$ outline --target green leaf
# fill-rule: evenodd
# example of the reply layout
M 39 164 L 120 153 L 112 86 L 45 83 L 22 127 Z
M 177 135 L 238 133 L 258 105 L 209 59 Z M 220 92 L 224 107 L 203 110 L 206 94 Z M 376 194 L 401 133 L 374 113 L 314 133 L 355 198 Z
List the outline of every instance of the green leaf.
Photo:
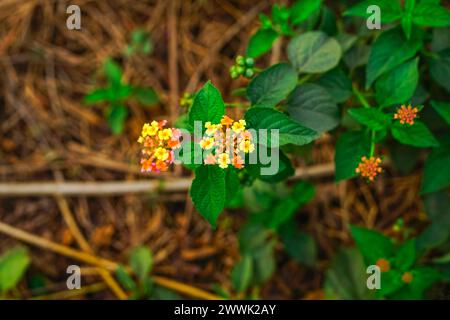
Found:
M 377 260 L 381 258 L 387 259 L 393 255 L 394 249 L 393 243 L 391 239 L 376 231 L 372 230 L 351 225 L 350 228 L 351 233 L 356 245 L 366 261 L 367 265 L 372 265 L 376 264 Z
M 261 73 L 250 82 L 247 89 L 247 95 L 249 99 L 254 107 L 264 107 L 271 108 L 287 97 L 290 92 L 294 89 L 297 82 L 297 75 L 292 67 L 286 63 L 281 63 L 272 66 Z
M 277 32 L 272 29 L 259 29 L 250 39 L 247 49 L 246 54 L 248 57 L 257 58 L 267 52 L 271 49 L 274 42 L 279 36 Z
M 92 104 L 105 101 L 110 101 L 112 97 L 111 95 L 111 91 L 108 87 L 108 89 L 99 88 L 101 89 L 95 89 L 87 94 L 84 98 L 84 102 L 87 104 Z
M 202 121 L 202 129 L 206 122 L 219 123 L 221 119 L 225 112 L 225 105 L 222 99 L 220 91 L 208 80 L 199 92 L 195 95 L 194 99 L 193 104 L 189 112 L 189 122 L 193 128 L 194 126 L 194 121 Z
M 450 48 L 450 32 L 449 28 L 434 28 L 433 30 L 431 46 L 431 50 L 434 52 L 438 52 L 448 48 Z
M 444 189 L 443 191 L 427 194 L 424 198 L 425 211 L 427 215 L 431 220 L 432 223 L 418 236 L 416 242 L 417 252 L 422 253 L 446 243 L 450 238 L 450 216 L 448 213 L 448 208 L 450 208 L 450 197 Z
M 391 121 L 391 117 L 379 110 L 375 108 L 352 108 L 347 110 L 348 112 L 352 118 L 353 118 L 361 124 L 373 130 L 381 130 L 386 128 L 390 125 Z
M 436 282 L 440 280 L 441 277 L 438 271 L 430 267 L 417 267 L 411 271 L 413 279 L 409 285 L 415 294 L 415 295 L 409 298 L 414 299 L 419 299 L 423 297 L 423 292 Z
M 438 52 L 437 58 L 432 58 L 429 60 L 430 68 L 430 73 L 433 80 L 439 85 L 444 88 L 450 93 L 450 77 L 448 76 L 450 73 L 450 48 Z
M 131 276 L 128 273 L 123 266 L 119 265 L 115 272 L 115 275 L 120 284 L 124 287 L 125 290 L 129 291 L 133 291 L 137 289 L 137 287 Z
M 338 181 L 351 178 L 357 175 L 355 171 L 363 156 L 367 156 L 369 152 L 370 144 L 365 134 L 361 131 L 350 131 L 341 135 L 337 141 L 335 152 L 335 180 Z
M 278 167 L 271 162 L 267 163 L 263 163 L 259 159 L 259 153 L 257 163 L 253 164 L 249 164 L 245 166 L 245 170 L 253 177 L 265 182 L 271 183 L 275 183 L 280 182 L 293 175 L 295 171 L 288 157 L 278 148 L 276 148 L 267 150 L 268 157 L 275 161 L 275 154 L 279 151 L 278 160 Z M 273 168 L 274 172 L 273 174 L 267 174 L 262 172 L 263 167 L 265 170 L 269 170 L 269 168 Z M 262 145 L 258 145 L 257 150 L 267 147 Z
M 108 108 L 107 115 L 108 123 L 111 130 L 114 134 L 120 134 L 123 130 L 126 118 L 127 118 L 128 114 L 127 108 L 123 105 L 112 105 Z
M 113 87 L 120 87 L 121 83 L 122 73 L 121 67 L 114 60 L 110 58 L 108 58 L 105 62 L 103 68 L 106 76 L 109 82 L 112 86 Z
M 344 59 L 345 64 L 351 69 L 354 69 L 360 66 L 367 64 L 371 48 L 371 47 L 363 43 L 358 43 L 354 46 L 345 54 Z
M 24 275 L 30 263 L 30 259 L 27 252 L 26 248 L 15 248 L 7 251 L 0 257 L 0 293 L 2 293 L 14 288 L 15 288 Z
M 138 88 L 133 88 L 133 94 L 137 101 L 145 105 L 152 105 L 157 104 L 159 100 L 158 96 L 156 92 L 153 88 L 148 88 L 136 87 Z
M 274 246 L 274 242 L 269 242 L 262 247 L 257 250 L 253 253 L 254 265 L 253 277 L 252 282 L 257 285 L 263 284 L 271 277 L 275 270 Z
M 348 9 L 348 10 L 344 12 L 343 16 L 356 16 L 364 18 L 367 18 L 373 14 L 371 13 L 367 13 L 367 8 L 372 5 L 376 5 L 380 7 L 381 17 L 381 23 L 389 23 L 398 20 L 402 15 L 402 10 L 399 1 L 393 0 L 366 0 L 362 1 Z
M 314 240 L 309 234 L 299 231 L 296 226 L 293 220 L 292 220 L 282 225 L 279 232 L 286 251 L 294 260 L 300 263 L 304 264 L 308 266 L 313 267 L 316 261 L 317 257 L 317 248 L 316 244 Z
M 398 103 L 403 103 L 411 98 L 413 95 L 417 86 L 419 77 L 418 68 L 418 58 L 409 61 L 393 69 L 379 78 L 375 83 L 376 99 L 382 108 L 388 106 Z
M 402 18 L 401 21 L 401 26 L 407 39 L 410 39 L 413 27 L 412 22 L 412 18 L 411 13 L 405 13 Z
M 288 46 L 287 51 L 289 59 L 295 68 L 300 73 L 322 73 L 332 69 L 337 65 L 342 55 L 342 51 L 338 41 L 336 39 L 328 37 L 323 31 L 311 31 L 302 34 L 292 39 Z
M 426 147 L 438 147 L 439 143 L 432 134 L 429 130 L 426 125 L 421 122 L 416 120 L 413 125 L 405 124 L 401 125 L 398 121 L 391 127 L 391 131 L 394 138 L 401 143 L 412 146 L 425 148 Z
M 385 272 L 381 273 L 381 287 L 379 291 L 376 293 L 380 295 L 380 296 L 384 296 L 389 295 L 397 291 L 405 285 L 405 284 L 401 279 L 402 274 L 400 271 L 391 269 L 387 272 Z
M 422 45 L 422 41 L 423 33 L 419 30 L 415 31 L 412 35 L 410 39 L 406 39 L 402 32 L 398 27 L 384 32 L 376 39 L 372 46 L 369 57 L 368 63 L 366 69 L 366 88 L 367 90 L 378 77 L 403 63 L 415 55 Z
M 292 120 L 286 115 L 273 109 L 265 108 L 252 108 L 246 112 L 245 117 L 249 127 L 256 130 L 265 129 L 269 131 L 267 135 L 268 139 L 267 144 L 272 147 L 276 147 L 291 143 L 297 145 L 302 145 L 307 144 L 316 139 L 319 135 L 314 130 L 307 128 Z M 272 142 L 271 135 L 271 130 L 278 130 L 279 141 L 278 143 Z M 264 144 L 264 141 L 259 141 L 260 144 Z
M 214 227 L 216 226 L 216 222 L 218 217 L 225 205 L 226 188 L 225 181 L 225 171 L 217 166 L 209 165 L 202 165 L 195 170 L 195 178 L 192 183 L 190 192 L 194 205 L 201 215 Z
M 418 25 L 422 26 L 439 27 L 445 27 L 450 26 L 450 12 L 445 8 L 438 5 L 427 3 L 419 3 L 414 9 L 412 16 L 413 18 L 413 22 Z
M 354 248 L 348 248 L 339 251 L 333 258 L 330 268 L 325 272 L 325 289 L 327 298 L 336 299 L 352 300 L 359 299 L 357 300 L 373 299 L 373 293 L 367 287 L 367 278 L 366 267 L 360 253 Z
M 394 267 L 401 271 L 408 271 L 413 264 L 414 264 L 416 257 L 416 243 L 415 239 L 411 239 L 407 241 L 406 241 L 401 245 L 397 251 L 393 260 L 393 263 Z
M 246 290 L 250 284 L 252 277 L 253 265 L 253 261 L 251 256 L 247 255 L 243 255 L 238 263 L 234 267 L 231 274 L 231 280 L 236 291 L 240 293 Z
M 310 17 L 313 12 L 319 9 L 321 4 L 321 0 L 297 0 L 290 9 L 290 15 L 291 21 L 293 25 L 296 25 L 304 21 L 309 17 Z
M 450 125 L 450 103 L 445 102 L 433 101 L 432 99 L 431 104 L 432 106 L 437 113 Z
M 329 94 L 324 88 L 316 84 L 308 83 L 299 86 L 292 92 L 287 101 L 287 110 L 290 116 L 299 123 L 320 133 L 331 130 L 337 126 L 339 122 L 339 111 L 337 106 Z
M 440 140 L 440 147 L 433 149 L 429 155 L 425 163 L 423 176 L 421 188 L 421 193 L 428 193 L 437 191 L 446 187 L 450 184 L 450 139 L 450 135 L 446 135 L 444 139 Z
M 151 251 L 147 247 L 141 246 L 132 250 L 130 257 L 130 265 L 133 271 L 136 275 L 142 284 L 147 278 L 152 268 L 153 263 L 153 259 Z
M 352 82 L 344 71 L 340 68 L 336 68 L 321 76 L 317 81 L 317 83 L 327 90 L 330 96 L 331 96 L 335 103 L 342 103 L 346 101 L 352 94 Z

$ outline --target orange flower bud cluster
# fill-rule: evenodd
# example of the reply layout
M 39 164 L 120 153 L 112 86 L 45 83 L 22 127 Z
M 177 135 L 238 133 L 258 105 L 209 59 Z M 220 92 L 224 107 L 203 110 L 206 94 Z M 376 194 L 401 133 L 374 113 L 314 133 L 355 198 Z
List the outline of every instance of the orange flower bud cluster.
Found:
M 143 145 L 142 151 L 141 168 L 141 172 L 156 172 L 167 171 L 170 164 L 172 164 L 174 160 L 174 151 L 172 150 L 179 148 L 181 145 L 180 141 L 181 133 L 179 129 L 171 128 L 165 128 L 168 121 L 164 120 L 162 121 L 152 121 L 149 125 L 148 123 L 144 124 L 141 134 L 138 140 L 139 143 Z
M 412 108 L 411 104 L 410 106 L 409 104 L 407 108 L 404 104 L 401 107 L 397 109 L 397 111 L 394 115 L 394 119 L 399 119 L 400 123 L 403 124 L 408 123 L 406 124 L 413 125 L 414 123 L 414 119 L 418 117 L 417 114 L 419 111 L 417 107 Z
M 381 161 L 381 159 L 377 157 L 372 157 L 368 158 L 364 156 L 364 157 L 361 158 L 361 161 L 355 171 L 363 177 L 368 179 L 369 181 L 373 181 L 378 174 L 382 172 L 382 168 L 380 167 Z
M 225 115 L 221 120 L 219 124 L 213 124 L 210 122 L 206 122 L 205 127 L 206 128 L 205 135 L 200 142 L 200 145 L 202 149 L 211 151 L 204 157 L 204 164 L 209 165 L 213 165 L 218 164 L 220 168 L 225 169 L 230 165 L 238 169 L 244 168 L 244 159 L 242 158 L 242 154 L 253 152 L 255 148 L 252 142 L 252 136 L 249 131 L 246 130 L 246 124 L 245 120 L 236 121 Z

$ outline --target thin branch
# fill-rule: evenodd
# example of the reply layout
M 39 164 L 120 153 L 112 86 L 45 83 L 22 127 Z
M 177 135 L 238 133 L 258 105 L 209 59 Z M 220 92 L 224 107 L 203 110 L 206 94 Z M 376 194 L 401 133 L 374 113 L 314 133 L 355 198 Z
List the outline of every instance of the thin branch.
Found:
M 103 258 L 97 257 L 63 245 L 58 244 L 44 238 L 32 234 L 4 223 L 0 221 L 0 233 L 2 233 L 22 241 L 60 254 L 83 262 L 95 266 L 114 272 L 119 267 L 119 263 Z M 170 289 L 194 298 L 210 300 L 221 300 L 222 298 L 208 292 L 179 282 L 160 276 L 153 276 L 155 283 Z M 125 270 L 130 270 L 128 266 Z

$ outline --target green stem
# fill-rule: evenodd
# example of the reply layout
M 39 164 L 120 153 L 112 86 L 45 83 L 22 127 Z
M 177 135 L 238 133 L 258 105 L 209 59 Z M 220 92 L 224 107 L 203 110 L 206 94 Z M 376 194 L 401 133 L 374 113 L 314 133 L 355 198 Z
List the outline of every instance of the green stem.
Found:
M 260 73 L 264 70 L 262 69 L 257 67 L 253 67 L 253 71 L 256 73 Z
M 313 75 L 314 74 L 308 74 L 304 76 L 298 80 L 297 84 L 300 85 L 308 81 Z
M 353 88 L 353 92 L 360 102 L 365 108 L 369 108 L 371 107 L 370 105 L 364 96 L 357 88 L 355 84 L 354 84 L 352 88 Z
M 371 130 L 371 139 L 370 143 L 371 143 L 370 147 L 369 158 L 374 156 L 375 148 L 375 130 Z

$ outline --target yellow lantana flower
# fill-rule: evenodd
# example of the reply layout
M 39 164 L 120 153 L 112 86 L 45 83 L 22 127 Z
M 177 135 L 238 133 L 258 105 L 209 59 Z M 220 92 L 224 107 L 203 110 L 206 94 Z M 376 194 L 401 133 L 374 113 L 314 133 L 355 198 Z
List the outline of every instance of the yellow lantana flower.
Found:
M 159 147 L 155 149 L 154 156 L 159 160 L 163 160 L 163 161 L 167 159 L 169 155 L 168 151 L 164 148 L 163 147 Z
M 206 150 L 211 149 L 214 145 L 214 138 L 205 138 L 201 140 L 200 143 L 201 148 Z
M 244 140 L 240 142 L 239 146 L 240 150 L 246 153 L 250 153 L 254 151 L 254 144 L 250 143 L 252 142 L 248 140 Z
M 230 162 L 230 159 L 228 154 L 226 153 L 222 153 L 220 154 L 219 155 L 217 161 L 219 165 L 220 168 L 225 169 L 227 168 Z
M 245 120 L 239 120 L 238 122 L 234 122 L 232 126 L 232 130 L 236 133 L 239 133 L 245 130 L 246 122 Z
M 169 140 L 172 136 L 172 131 L 169 127 L 168 129 L 163 129 L 160 131 L 159 131 L 158 135 L 160 140 Z

